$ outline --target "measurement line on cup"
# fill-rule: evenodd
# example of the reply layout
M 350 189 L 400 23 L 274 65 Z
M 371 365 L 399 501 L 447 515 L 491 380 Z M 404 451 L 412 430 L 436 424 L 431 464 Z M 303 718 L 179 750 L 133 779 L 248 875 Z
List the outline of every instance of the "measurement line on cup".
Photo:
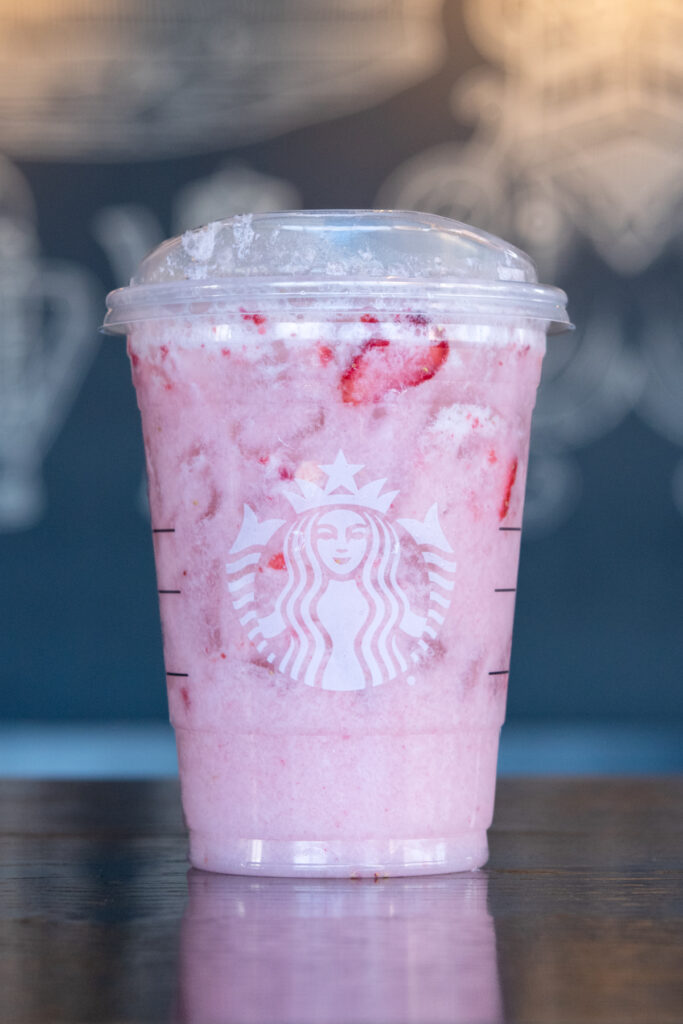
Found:
M 494 671 L 489 671 L 488 674 L 490 676 L 509 675 L 509 670 L 496 670 Z
M 516 592 L 516 588 L 495 588 L 494 591 L 496 593 L 512 593 Z
M 502 526 L 497 529 L 502 532 L 521 532 L 522 527 L 518 526 Z
M 181 590 L 161 589 L 159 589 L 158 592 L 160 594 L 181 594 Z
M 165 533 L 174 533 L 176 528 L 153 528 L 152 531 L 154 534 Z
M 178 677 L 185 678 L 189 677 L 189 673 L 175 672 L 166 672 L 166 676 L 174 677 Z

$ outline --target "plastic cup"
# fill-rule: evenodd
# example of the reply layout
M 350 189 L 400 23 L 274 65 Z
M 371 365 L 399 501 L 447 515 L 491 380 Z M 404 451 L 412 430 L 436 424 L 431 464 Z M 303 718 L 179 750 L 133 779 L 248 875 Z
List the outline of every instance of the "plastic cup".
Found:
M 505 710 L 531 415 L 549 327 L 568 325 L 563 291 L 538 285 L 532 261 L 505 242 L 457 222 L 417 213 L 326 211 L 243 216 L 210 225 L 164 243 L 144 261 L 130 286 L 110 294 L 105 329 L 126 334 L 143 426 L 171 721 L 176 731 L 183 802 L 193 866 L 219 872 L 317 876 L 399 875 L 467 870 L 485 864 L 493 806 L 499 733 Z

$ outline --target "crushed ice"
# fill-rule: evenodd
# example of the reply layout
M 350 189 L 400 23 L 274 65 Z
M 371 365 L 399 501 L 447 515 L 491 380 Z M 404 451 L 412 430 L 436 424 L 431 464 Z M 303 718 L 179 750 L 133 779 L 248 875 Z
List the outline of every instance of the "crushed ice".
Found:
M 214 221 L 202 228 L 189 230 L 182 235 L 181 240 L 183 249 L 192 260 L 205 264 L 210 260 L 214 252 L 217 235 L 221 226 L 220 221 Z
M 248 256 L 249 250 L 254 240 L 257 237 L 252 225 L 253 214 L 244 214 L 233 217 L 233 237 L 238 259 L 242 260 Z

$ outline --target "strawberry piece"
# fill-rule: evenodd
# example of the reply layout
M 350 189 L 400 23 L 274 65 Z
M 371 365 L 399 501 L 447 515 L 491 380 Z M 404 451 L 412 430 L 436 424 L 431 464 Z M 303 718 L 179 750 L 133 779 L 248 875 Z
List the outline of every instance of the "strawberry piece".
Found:
M 242 311 L 242 316 L 243 320 L 253 322 L 256 326 L 260 326 L 266 323 L 267 319 L 264 315 L 257 313 L 249 313 L 243 310 Z
M 409 349 L 401 345 L 390 346 L 389 340 L 373 338 L 364 344 L 342 375 L 340 385 L 343 402 L 351 404 L 362 404 L 377 403 L 390 391 L 403 391 L 410 387 L 415 387 L 432 378 L 448 358 L 449 345 L 445 340 L 433 345 Z
M 321 365 L 326 365 L 333 357 L 333 351 L 330 347 L 320 344 L 318 346 L 318 353 Z
M 511 494 L 516 478 L 518 466 L 518 461 L 515 457 L 510 466 L 505 487 L 503 500 L 499 510 L 499 517 L 500 521 L 504 520 L 508 513 L 510 504 Z
M 268 563 L 269 567 L 275 570 L 284 570 L 286 567 L 284 555 L 282 552 L 279 552 L 273 556 Z

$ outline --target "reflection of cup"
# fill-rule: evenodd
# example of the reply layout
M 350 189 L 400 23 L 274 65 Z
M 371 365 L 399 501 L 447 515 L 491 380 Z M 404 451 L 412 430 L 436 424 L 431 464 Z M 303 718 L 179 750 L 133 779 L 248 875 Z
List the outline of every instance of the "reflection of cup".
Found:
M 530 420 L 549 321 L 566 322 L 563 293 L 538 286 L 529 259 L 505 243 L 456 223 L 418 214 L 328 212 L 240 217 L 183 235 L 148 256 L 131 286 L 110 296 L 109 330 L 126 330 L 145 439 L 171 715 L 176 731 L 192 864 L 220 871 L 336 875 L 446 871 L 476 867 L 487 859 L 486 830 L 491 820 L 498 736 L 504 713 Z
M 487 877 L 483 874 L 385 880 L 381 882 L 232 878 L 191 870 L 188 875 L 189 899 L 182 926 L 179 975 L 178 1024 L 249 1024 L 274 1020 L 370 1024 L 396 1020 L 451 1024 L 493 1024 L 502 1018 L 494 926 L 487 909 Z

